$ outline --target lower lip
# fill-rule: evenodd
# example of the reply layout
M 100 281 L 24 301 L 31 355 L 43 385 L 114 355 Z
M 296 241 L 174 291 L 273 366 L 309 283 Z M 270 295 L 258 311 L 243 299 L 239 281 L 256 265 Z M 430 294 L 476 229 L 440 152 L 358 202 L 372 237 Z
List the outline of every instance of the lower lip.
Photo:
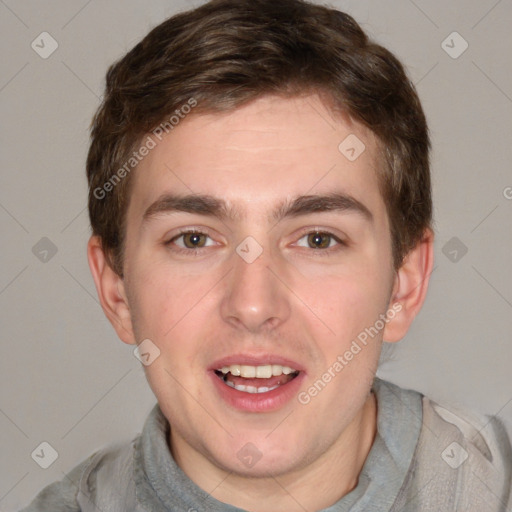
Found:
M 249 393 L 238 390 L 227 385 L 218 377 L 214 371 L 210 371 L 209 373 L 214 385 L 222 399 L 229 405 L 237 410 L 249 412 L 271 412 L 279 409 L 296 397 L 301 385 L 302 381 L 305 376 L 304 372 L 300 372 L 295 378 L 285 384 L 280 386 L 273 390 L 262 393 Z

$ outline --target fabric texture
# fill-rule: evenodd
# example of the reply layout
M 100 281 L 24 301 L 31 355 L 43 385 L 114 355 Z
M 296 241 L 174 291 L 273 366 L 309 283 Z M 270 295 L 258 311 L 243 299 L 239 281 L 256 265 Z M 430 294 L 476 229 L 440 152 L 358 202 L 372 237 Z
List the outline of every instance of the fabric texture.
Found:
M 445 408 L 414 391 L 407 390 L 376 378 L 373 388 L 378 404 L 377 435 L 361 472 L 357 487 L 323 512 L 458 512 L 512 512 L 511 486 L 512 470 L 512 452 L 507 434 L 497 419 L 492 417 L 469 417 L 468 413 Z M 151 512 L 243 512 L 239 508 L 219 502 L 196 485 L 176 464 L 168 447 L 169 424 L 156 404 L 146 421 L 143 431 L 133 441 L 106 448 L 94 454 L 75 468 L 63 480 L 47 486 L 23 512 L 98 512 Z

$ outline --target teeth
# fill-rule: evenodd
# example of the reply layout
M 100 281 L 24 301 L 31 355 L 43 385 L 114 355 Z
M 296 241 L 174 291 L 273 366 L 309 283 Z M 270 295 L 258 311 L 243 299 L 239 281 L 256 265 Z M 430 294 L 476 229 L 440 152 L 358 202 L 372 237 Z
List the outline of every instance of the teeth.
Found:
M 272 377 L 272 367 L 271 365 L 268 365 L 264 366 L 260 366 L 256 367 L 256 375 L 254 375 L 258 378 L 268 378 Z
M 240 367 L 240 376 L 244 377 L 245 378 L 252 378 L 256 377 L 256 367 L 252 366 L 242 365 Z
M 277 376 L 281 375 L 283 371 L 283 367 L 280 365 L 272 365 L 272 374 L 273 376 Z
M 240 365 L 236 365 L 225 366 L 218 370 L 224 374 L 230 373 L 234 376 L 240 376 L 246 378 L 269 378 L 273 376 L 286 375 L 293 373 L 297 371 L 290 367 L 279 365 L 268 365 L 258 366 Z
M 238 385 L 234 385 L 232 382 L 226 381 L 225 383 L 229 386 L 243 392 L 251 393 L 252 394 L 263 393 L 271 391 L 280 386 L 278 385 L 274 386 L 269 388 L 270 387 L 261 387 L 257 388 L 253 386 Z

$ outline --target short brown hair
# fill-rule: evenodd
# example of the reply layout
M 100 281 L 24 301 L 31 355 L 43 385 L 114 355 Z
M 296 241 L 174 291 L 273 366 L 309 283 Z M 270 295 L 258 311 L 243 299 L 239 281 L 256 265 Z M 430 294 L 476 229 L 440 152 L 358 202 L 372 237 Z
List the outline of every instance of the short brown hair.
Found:
M 111 267 L 122 277 L 125 221 L 130 194 L 130 175 L 126 163 L 143 138 L 183 105 L 195 102 L 194 113 L 212 113 L 234 109 L 265 95 L 295 95 L 316 91 L 333 106 L 367 127 L 377 136 L 382 156 L 379 183 L 390 221 L 394 263 L 397 269 L 405 256 L 420 240 L 431 223 L 432 209 L 429 157 L 430 142 L 425 117 L 415 89 L 398 60 L 386 49 L 371 41 L 351 16 L 339 11 L 300 0 L 213 0 L 197 8 L 171 17 L 155 28 L 107 72 L 104 99 L 93 119 L 87 165 L 89 192 L 89 212 L 93 233 L 99 236 Z

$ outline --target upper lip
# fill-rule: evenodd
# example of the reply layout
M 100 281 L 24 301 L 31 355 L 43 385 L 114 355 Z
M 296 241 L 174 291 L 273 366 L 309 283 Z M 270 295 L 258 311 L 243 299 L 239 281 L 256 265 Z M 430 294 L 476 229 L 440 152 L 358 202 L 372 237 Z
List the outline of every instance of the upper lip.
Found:
M 273 365 L 271 364 L 286 366 L 298 371 L 304 371 L 304 367 L 299 363 L 291 359 L 286 358 L 279 355 L 267 354 L 261 354 L 257 355 L 253 354 L 236 354 L 227 356 L 217 360 L 209 367 L 209 370 L 217 370 L 228 366 L 237 364 L 240 365 L 256 366 Z

